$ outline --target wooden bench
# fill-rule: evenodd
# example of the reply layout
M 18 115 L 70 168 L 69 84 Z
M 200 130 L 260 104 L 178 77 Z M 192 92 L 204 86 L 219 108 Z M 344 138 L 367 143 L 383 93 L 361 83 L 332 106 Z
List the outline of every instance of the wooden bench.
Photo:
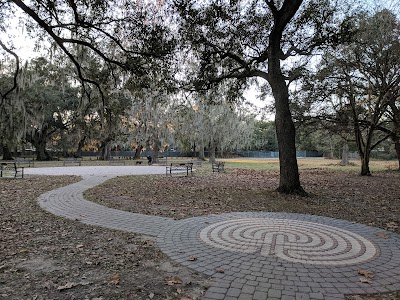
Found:
M 22 167 L 18 166 L 16 162 L 1 162 L 0 167 L 0 177 L 5 177 L 6 174 L 11 174 L 16 178 L 17 178 L 19 174 L 21 179 L 24 177 L 24 167 Z
M 171 176 L 174 174 L 185 174 L 186 171 L 186 176 L 193 175 L 193 163 L 186 163 L 172 164 L 172 163 L 168 166 L 166 166 L 166 176 L 170 175 Z
M 212 170 L 213 174 L 215 172 L 225 172 L 224 167 L 224 162 L 216 162 L 212 163 Z
M 198 159 L 193 159 L 189 162 L 192 163 L 193 163 L 193 165 L 200 167 L 202 166 L 202 160 Z
M 74 165 L 79 164 L 77 165 L 81 166 L 81 162 L 82 160 L 78 158 L 69 157 L 69 158 L 64 159 L 63 164 L 65 167 L 68 164 L 76 164 Z
M 34 167 L 34 161 L 33 159 L 17 158 L 16 157 L 15 161 L 17 164 L 17 166 L 26 165 L 24 166 L 30 167 Z

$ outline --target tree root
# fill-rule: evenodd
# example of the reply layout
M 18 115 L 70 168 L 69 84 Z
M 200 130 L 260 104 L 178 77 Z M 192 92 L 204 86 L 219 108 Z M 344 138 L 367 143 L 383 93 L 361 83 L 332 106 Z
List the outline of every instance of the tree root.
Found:
M 301 186 L 291 187 L 285 186 L 281 186 L 277 188 L 277 190 L 278 192 L 284 194 L 297 195 L 303 197 L 308 197 L 309 195 Z

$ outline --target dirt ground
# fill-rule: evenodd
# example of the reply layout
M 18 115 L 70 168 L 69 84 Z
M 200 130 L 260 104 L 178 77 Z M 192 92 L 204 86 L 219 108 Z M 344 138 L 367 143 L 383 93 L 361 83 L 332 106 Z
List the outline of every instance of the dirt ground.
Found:
M 210 283 L 210 279 L 175 263 L 159 251 L 153 239 L 149 237 L 91 226 L 54 216 L 44 211 L 37 205 L 36 198 L 43 192 L 77 181 L 77 177 L 59 177 L 33 176 L 22 180 L 0 179 L 0 299 L 88 299 L 92 300 L 121 299 L 177 299 L 181 300 L 200 299 Z M 180 219 L 212 213 L 239 211 L 279 211 L 314 214 L 349 220 L 400 233 L 400 172 L 393 171 L 377 172 L 371 177 L 359 177 L 357 173 L 325 170 L 305 170 L 301 172 L 302 185 L 311 195 L 307 198 L 280 195 L 274 191 L 278 183 L 277 172 L 233 169 L 224 174 L 212 174 L 208 171 L 199 173 L 192 177 L 138 176 L 118 177 L 86 192 L 87 198 L 107 206 L 129 211 L 170 217 Z M 382 295 L 350 296 L 348 300 L 400 299 L 400 293 Z

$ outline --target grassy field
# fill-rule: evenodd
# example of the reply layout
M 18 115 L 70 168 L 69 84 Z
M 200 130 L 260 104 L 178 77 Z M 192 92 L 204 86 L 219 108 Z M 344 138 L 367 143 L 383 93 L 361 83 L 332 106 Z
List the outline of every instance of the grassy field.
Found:
M 300 169 L 311 169 L 320 168 L 336 170 L 342 170 L 349 171 L 347 170 L 358 171 L 360 168 L 361 164 L 359 160 L 352 160 L 348 166 L 340 166 L 340 160 L 329 159 L 319 158 L 298 158 L 298 164 Z M 222 159 L 225 163 L 227 168 L 240 168 L 244 169 L 265 170 L 279 170 L 279 160 L 275 158 L 242 158 L 238 159 Z M 375 160 L 370 162 L 370 167 L 371 171 L 393 170 L 398 168 L 398 162 L 393 160 L 388 161 Z

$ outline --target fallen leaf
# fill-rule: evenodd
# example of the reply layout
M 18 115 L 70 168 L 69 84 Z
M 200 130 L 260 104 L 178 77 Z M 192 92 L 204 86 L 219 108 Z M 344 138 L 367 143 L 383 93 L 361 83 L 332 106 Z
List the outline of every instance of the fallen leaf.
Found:
M 76 286 L 77 286 L 77 284 L 73 282 L 70 282 L 68 283 L 63 286 L 61 286 L 57 287 L 57 290 L 61 291 L 66 289 L 70 289 Z
M 380 233 L 376 233 L 375 235 L 380 238 L 386 239 L 389 238 L 389 235 L 386 234 L 382 232 L 378 232 Z
M 164 280 L 165 284 L 169 285 L 182 284 L 182 280 L 178 277 L 176 276 L 170 276 L 172 277 L 168 277 L 164 278 Z
M 361 275 L 365 276 L 367 278 L 372 278 L 374 276 L 373 272 L 366 270 L 358 270 L 358 274 Z
M 395 229 L 399 227 L 399 225 L 395 222 L 388 222 L 390 223 L 386 223 L 386 227 L 391 229 Z
M 150 299 L 153 299 L 155 295 L 154 293 L 150 293 L 149 296 Z
M 181 294 L 182 293 L 182 289 L 179 288 L 176 290 L 177 294 Z
M 198 258 L 194 256 L 190 256 L 188 260 L 189 261 L 196 261 L 197 259 Z
M 371 282 L 369 278 L 361 277 L 363 278 L 358 279 L 361 281 L 359 282 L 366 283 L 370 284 Z
M 78 244 L 76 247 L 77 249 L 82 248 L 83 248 L 84 245 L 82 244 Z
M 119 274 L 118 273 L 114 273 L 111 279 L 110 283 L 117 285 L 119 284 L 120 280 Z
M 226 271 L 222 268 L 217 268 L 214 270 L 218 273 L 223 273 Z

